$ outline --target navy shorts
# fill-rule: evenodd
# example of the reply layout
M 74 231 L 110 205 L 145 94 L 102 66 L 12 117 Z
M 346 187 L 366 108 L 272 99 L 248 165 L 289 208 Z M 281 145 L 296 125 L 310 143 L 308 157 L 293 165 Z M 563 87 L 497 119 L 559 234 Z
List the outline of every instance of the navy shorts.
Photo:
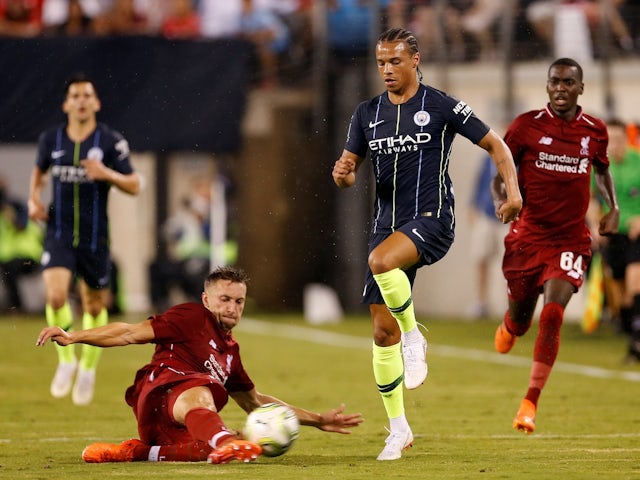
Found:
M 79 247 L 73 247 L 69 241 L 62 241 L 48 236 L 45 240 L 41 263 L 44 269 L 55 267 L 63 267 L 69 270 L 77 276 L 82 278 L 89 288 L 97 290 L 108 288 L 110 283 L 111 260 L 109 247 L 105 244 L 99 244 L 96 250 Z
M 423 217 L 409 222 L 395 230 L 402 232 L 413 241 L 420 255 L 420 261 L 405 271 L 412 287 L 418 269 L 423 266 L 433 264 L 443 258 L 450 248 L 454 240 L 454 229 L 451 221 L 430 217 Z M 371 271 L 368 267 L 365 276 L 365 285 L 361 300 L 362 304 L 384 304 L 384 301 Z M 368 251 L 369 253 L 390 236 L 390 233 L 373 233 L 370 238 Z

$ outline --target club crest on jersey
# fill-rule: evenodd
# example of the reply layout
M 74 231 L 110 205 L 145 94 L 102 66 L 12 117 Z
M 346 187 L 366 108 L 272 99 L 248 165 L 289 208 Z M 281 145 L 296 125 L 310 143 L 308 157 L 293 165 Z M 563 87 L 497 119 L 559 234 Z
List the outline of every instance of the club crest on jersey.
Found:
M 413 118 L 414 122 L 417 126 L 423 127 L 427 125 L 430 121 L 430 114 L 427 112 L 422 110 L 415 113 Z
M 583 155 L 588 156 L 589 154 L 589 150 L 590 136 L 586 136 L 588 137 L 582 137 L 580 141 L 581 145 L 580 155 Z
M 102 161 L 104 157 L 104 153 L 102 149 L 98 147 L 93 147 L 88 151 L 87 156 L 87 158 L 91 160 L 95 160 Z

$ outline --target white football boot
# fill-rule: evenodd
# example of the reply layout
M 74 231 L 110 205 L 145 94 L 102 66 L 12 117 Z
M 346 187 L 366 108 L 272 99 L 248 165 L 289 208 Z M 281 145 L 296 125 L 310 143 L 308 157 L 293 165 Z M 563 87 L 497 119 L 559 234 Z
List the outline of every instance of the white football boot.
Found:
M 407 389 L 415 389 L 422 385 L 426 378 L 428 373 L 428 366 L 426 360 L 427 342 L 421 332 L 417 331 L 417 335 L 412 335 L 418 338 L 407 339 L 404 333 L 402 336 L 402 351 L 404 366 L 404 384 Z
M 50 393 L 55 398 L 62 398 L 68 395 L 71 390 L 73 383 L 73 378 L 77 368 L 77 360 L 72 363 L 59 363 L 50 386 Z
M 402 451 L 411 447 L 413 443 L 413 435 L 411 430 L 409 427 L 406 431 L 400 432 L 390 432 L 389 436 L 385 440 L 385 447 L 378 456 L 376 460 L 383 461 L 387 461 L 400 459 L 402 455 Z
M 94 393 L 95 381 L 96 374 L 95 370 L 86 370 L 79 368 L 75 384 L 73 389 L 72 396 L 73 403 L 76 405 L 83 406 L 88 405 L 92 401 Z

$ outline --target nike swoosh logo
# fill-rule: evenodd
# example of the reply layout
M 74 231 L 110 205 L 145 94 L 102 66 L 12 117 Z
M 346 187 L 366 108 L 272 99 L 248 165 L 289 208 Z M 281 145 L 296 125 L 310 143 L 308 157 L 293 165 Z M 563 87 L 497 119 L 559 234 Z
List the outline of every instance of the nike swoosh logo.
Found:
M 412 233 L 418 237 L 423 241 L 421 242 L 425 242 L 425 240 L 420 234 L 415 227 L 413 230 L 412 228 Z
M 379 125 L 383 123 L 385 121 L 383 120 L 375 122 L 370 121 L 369 124 L 369 128 L 374 128 Z
M 54 151 L 51 153 L 51 157 L 52 159 L 56 159 L 60 158 L 65 155 L 66 152 L 64 150 L 60 150 L 58 151 Z

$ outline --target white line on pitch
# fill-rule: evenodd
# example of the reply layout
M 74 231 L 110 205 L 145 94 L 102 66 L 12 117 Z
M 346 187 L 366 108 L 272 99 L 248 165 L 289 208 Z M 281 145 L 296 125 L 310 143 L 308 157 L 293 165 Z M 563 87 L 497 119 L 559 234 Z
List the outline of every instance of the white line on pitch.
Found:
M 335 346 L 351 348 L 371 349 L 371 339 L 357 336 L 324 331 L 307 327 L 275 323 L 247 318 L 243 318 L 238 326 L 238 330 L 259 334 L 275 336 Z M 494 353 L 476 349 L 465 348 L 447 345 L 437 345 L 429 344 L 429 353 L 447 357 L 468 359 L 490 363 L 529 368 L 531 364 L 531 359 L 519 356 Z M 565 373 L 579 374 L 588 377 L 607 379 L 617 379 L 640 383 L 640 372 L 610 370 L 602 368 L 557 361 L 554 366 L 554 371 L 561 371 Z

